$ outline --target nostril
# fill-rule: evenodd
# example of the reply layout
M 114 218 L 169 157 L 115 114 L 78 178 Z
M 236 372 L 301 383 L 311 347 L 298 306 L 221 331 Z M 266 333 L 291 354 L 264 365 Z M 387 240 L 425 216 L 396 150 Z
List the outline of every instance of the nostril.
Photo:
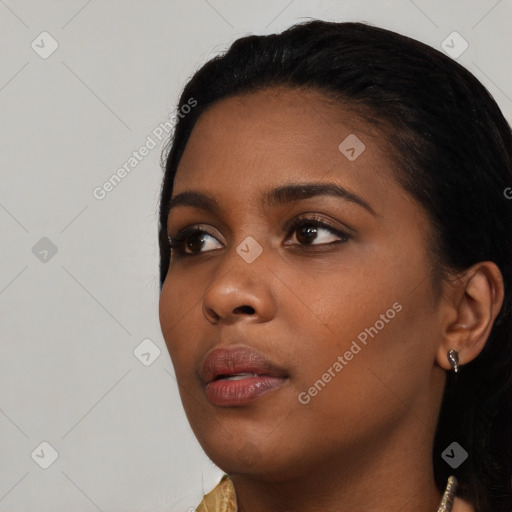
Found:
M 235 308 L 233 311 L 233 313 L 237 313 L 254 314 L 255 312 L 254 308 L 250 306 L 249 306 L 246 305 Z
M 206 308 L 206 312 L 215 322 L 219 321 L 220 317 L 212 308 Z

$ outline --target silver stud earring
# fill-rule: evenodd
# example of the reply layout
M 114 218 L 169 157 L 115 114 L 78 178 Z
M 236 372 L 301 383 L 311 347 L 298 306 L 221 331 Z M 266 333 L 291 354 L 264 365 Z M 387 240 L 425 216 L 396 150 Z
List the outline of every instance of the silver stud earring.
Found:
M 447 354 L 448 359 L 455 373 L 459 372 L 459 364 L 458 366 L 459 360 L 458 354 L 454 349 L 450 349 Z

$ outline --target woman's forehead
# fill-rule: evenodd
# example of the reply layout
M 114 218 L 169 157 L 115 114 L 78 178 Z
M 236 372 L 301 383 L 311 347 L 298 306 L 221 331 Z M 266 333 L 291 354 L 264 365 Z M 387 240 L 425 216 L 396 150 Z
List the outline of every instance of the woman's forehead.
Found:
M 193 129 L 177 170 L 175 186 L 176 192 L 201 183 L 210 189 L 224 179 L 232 185 L 248 183 L 259 188 L 264 184 L 277 186 L 294 180 L 345 179 L 347 185 L 370 181 L 375 185 L 384 180 L 389 181 L 389 169 L 391 165 L 383 135 L 352 114 L 344 115 L 344 111 L 324 102 L 321 93 L 290 90 L 280 91 L 276 98 L 271 89 L 240 97 L 228 98 L 214 105 L 201 115 Z M 286 96 L 286 101 L 278 100 Z

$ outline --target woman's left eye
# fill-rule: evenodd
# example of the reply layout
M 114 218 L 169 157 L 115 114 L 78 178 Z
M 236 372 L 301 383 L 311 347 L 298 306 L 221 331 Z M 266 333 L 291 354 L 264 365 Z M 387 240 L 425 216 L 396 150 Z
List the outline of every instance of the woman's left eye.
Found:
M 181 255 L 190 256 L 223 247 L 222 244 L 212 235 L 199 227 L 191 227 L 183 230 L 174 236 L 169 236 L 171 251 L 175 252 Z
M 329 225 L 321 220 L 313 218 L 294 220 L 292 224 L 287 227 L 289 236 L 295 234 L 296 242 L 288 243 L 284 245 L 325 245 L 335 243 L 345 242 L 349 240 L 350 236 L 344 232 Z

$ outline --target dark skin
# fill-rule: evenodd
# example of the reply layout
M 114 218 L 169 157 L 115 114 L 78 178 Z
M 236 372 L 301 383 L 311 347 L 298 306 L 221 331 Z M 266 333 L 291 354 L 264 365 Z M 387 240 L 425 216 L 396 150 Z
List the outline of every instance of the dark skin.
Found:
M 281 88 L 221 100 L 200 116 L 187 144 L 176 175 L 173 197 L 189 189 L 206 193 L 219 201 L 218 213 L 181 205 L 170 211 L 167 228 L 172 236 L 189 225 L 200 224 L 205 236 L 191 235 L 183 248 L 191 257 L 173 252 L 160 303 L 160 324 L 176 373 L 184 408 L 194 433 L 208 456 L 233 479 L 240 511 L 348 512 L 437 511 L 441 496 L 434 483 L 431 455 L 434 433 L 449 364 L 446 354 L 452 348 L 458 351 L 461 367 L 476 357 L 483 348 L 503 300 L 503 281 L 499 270 L 493 262 L 480 262 L 449 282 L 443 281 L 440 295 L 435 291 L 430 250 L 432 227 L 423 209 L 395 180 L 385 138 L 354 115 L 328 101 L 320 92 Z M 198 374 L 208 350 L 237 345 L 254 347 L 287 371 L 289 377 L 282 387 L 242 407 L 221 407 L 207 401 Z M 373 210 L 334 195 L 321 195 L 273 206 L 263 204 L 264 191 L 289 183 L 336 183 L 362 198 Z M 403 307 L 307 405 L 296 398 L 321 378 L 364 329 L 372 326 L 396 301 Z M 286 220 L 314 216 L 350 236 L 342 236 L 321 226 L 284 231 Z M 337 147 L 351 132 L 364 142 L 366 149 L 355 161 L 349 161 Z M 250 235 L 264 249 L 259 257 L 248 264 L 235 250 Z M 474 511 L 467 503 L 457 497 L 452 512 Z

